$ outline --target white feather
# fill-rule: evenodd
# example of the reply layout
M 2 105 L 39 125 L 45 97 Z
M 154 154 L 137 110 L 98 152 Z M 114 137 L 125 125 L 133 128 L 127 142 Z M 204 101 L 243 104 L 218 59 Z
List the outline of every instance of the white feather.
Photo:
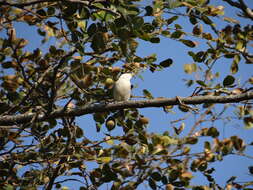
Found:
M 117 101 L 126 101 L 130 99 L 131 93 L 131 83 L 130 81 L 132 77 L 132 74 L 130 73 L 125 73 L 124 75 L 123 73 L 115 83 L 113 91 L 114 100 Z

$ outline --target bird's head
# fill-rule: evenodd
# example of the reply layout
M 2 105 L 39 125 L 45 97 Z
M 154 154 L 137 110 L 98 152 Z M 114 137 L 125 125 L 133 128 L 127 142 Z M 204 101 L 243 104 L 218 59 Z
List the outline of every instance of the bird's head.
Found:
M 119 79 L 128 80 L 129 80 L 134 76 L 130 73 L 126 73 L 122 74 L 119 78 Z

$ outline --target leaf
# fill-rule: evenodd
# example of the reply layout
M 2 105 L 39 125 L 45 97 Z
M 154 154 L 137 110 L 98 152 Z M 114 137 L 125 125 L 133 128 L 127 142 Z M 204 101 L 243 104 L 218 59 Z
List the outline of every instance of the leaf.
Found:
M 82 18 L 82 22 L 84 19 L 88 19 L 90 15 L 90 14 L 89 10 L 85 7 L 81 7 L 83 8 L 79 9 L 79 15 L 81 20 Z
M 166 176 L 162 176 L 161 181 L 163 184 L 168 184 L 168 180 Z
M 244 42 L 241 40 L 240 39 L 237 43 L 235 48 L 240 51 L 242 51 L 244 47 Z
M 97 161 L 100 162 L 104 163 L 108 163 L 113 159 L 110 157 L 101 157 L 97 158 Z
M 177 39 L 181 37 L 181 36 L 185 33 L 179 30 L 178 30 L 176 31 L 171 34 L 171 38 L 173 38 Z
M 147 98 L 149 99 L 153 99 L 154 98 L 150 92 L 148 90 L 144 89 L 143 91 L 143 95 Z
M 160 38 L 156 37 L 152 37 L 150 40 L 151 43 L 160 43 Z
M 154 172 L 151 174 L 151 178 L 155 180 L 156 181 L 160 181 L 162 177 L 160 173 L 158 172 Z
M 234 57 L 233 62 L 230 69 L 231 73 L 234 74 L 238 72 L 238 65 L 241 59 L 240 55 L 236 54 Z
M 147 6 L 145 7 L 146 13 L 145 15 L 148 16 L 152 16 L 153 12 L 153 8 L 151 6 Z
M 211 34 L 209 33 L 202 33 L 202 37 L 206 39 L 207 40 L 212 40 L 213 39 Z
M 190 64 L 184 64 L 184 69 L 185 73 L 190 74 L 197 71 L 197 65 L 194 63 Z
M 195 35 L 200 35 L 203 31 L 203 27 L 200 23 L 200 25 L 196 25 L 193 29 L 192 33 Z
M 161 62 L 160 63 L 161 66 L 167 68 L 165 67 L 170 67 L 172 65 L 173 61 L 171 58 L 169 58 Z
M 47 11 L 47 15 L 49 15 L 50 16 L 55 14 L 55 8 L 53 7 L 48 7 Z
M 156 190 L 157 188 L 157 186 L 155 182 L 152 178 L 149 178 L 148 182 L 150 187 L 152 188 L 150 189 Z
M 188 144 L 196 144 L 198 142 L 198 138 L 194 137 L 187 137 L 185 143 Z
M 173 145 L 177 145 L 178 144 L 178 140 L 174 138 L 170 137 L 166 135 L 165 135 L 160 138 L 160 139 L 163 146 Z
M 214 127 L 210 127 L 212 128 L 209 128 L 207 132 L 207 136 L 210 136 L 214 138 L 219 136 L 219 131 Z
M 90 25 L 87 30 L 88 35 L 91 36 L 95 34 L 97 30 L 97 28 L 96 23 L 95 25 L 94 23 Z
M 9 184 L 5 184 L 7 185 L 4 185 L 4 190 L 14 190 L 17 189 L 13 186 Z
M 233 76 L 229 75 L 228 76 L 227 75 L 223 81 L 223 86 L 226 87 L 226 86 L 230 86 L 235 82 L 235 78 Z
M 47 16 L 47 12 L 46 14 L 45 10 L 41 9 L 39 9 L 36 13 L 42 17 L 43 17 Z
M 174 181 L 179 177 L 180 173 L 178 170 L 173 169 L 173 171 L 172 169 L 169 175 L 169 178 L 170 182 Z
M 212 25 L 213 24 L 212 20 L 209 19 L 206 15 L 202 15 L 201 19 L 203 20 L 205 24 Z
M 192 22 L 190 23 L 194 25 L 198 23 L 198 21 L 194 16 L 190 16 L 189 19 L 189 21 Z
M 103 51 L 106 47 L 106 41 L 102 32 L 99 32 L 97 33 L 93 36 L 91 46 L 94 51 L 97 52 Z
M 253 127 L 253 117 L 246 117 L 243 119 L 245 126 L 245 128 L 248 129 L 252 129 Z
M 199 80 L 195 81 L 200 85 L 204 87 L 208 87 L 207 86 L 204 82 L 204 81 Z
M 76 138 L 80 138 L 83 137 L 83 130 L 78 126 L 76 126 Z
M 178 24 L 175 24 L 175 28 L 178 29 L 182 29 L 182 26 Z
M 144 22 L 144 19 L 141 17 L 135 17 L 132 22 L 133 22 L 134 29 L 138 30 L 139 29 L 143 26 Z
M 253 166 L 249 166 L 248 169 L 250 174 L 253 174 Z
M 190 41 L 192 40 L 187 40 L 181 39 L 180 41 L 187 46 L 192 48 L 196 46 L 196 42 Z
M 179 18 L 178 16 L 174 16 L 172 17 L 167 20 L 167 24 L 169 25 L 170 24 Z

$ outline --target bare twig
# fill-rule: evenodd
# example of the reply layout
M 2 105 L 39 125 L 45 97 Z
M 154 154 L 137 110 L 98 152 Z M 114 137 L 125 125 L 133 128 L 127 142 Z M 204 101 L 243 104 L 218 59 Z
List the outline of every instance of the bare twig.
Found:
M 239 0 L 239 2 L 237 2 L 230 0 L 222 0 L 226 2 L 232 6 L 237 8 L 241 10 L 247 17 L 248 18 L 252 20 L 253 20 L 253 11 L 247 6 L 243 0 Z

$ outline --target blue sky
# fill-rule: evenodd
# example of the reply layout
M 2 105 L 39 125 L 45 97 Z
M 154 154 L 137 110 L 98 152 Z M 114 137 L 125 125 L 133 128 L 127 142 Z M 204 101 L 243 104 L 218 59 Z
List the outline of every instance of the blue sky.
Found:
M 148 70 L 143 72 L 142 74 L 144 81 L 137 77 L 132 80 L 132 83 L 137 87 L 133 89 L 133 95 L 141 97 L 143 89 L 147 89 L 152 93 L 154 97 L 161 97 L 190 96 L 194 89 L 194 87 L 187 88 L 183 79 L 184 78 L 188 79 L 193 78 L 193 75 L 184 74 L 183 65 L 189 63 L 193 63 L 192 59 L 187 53 L 190 49 L 175 41 L 165 38 L 161 38 L 161 43 L 157 44 L 153 44 L 141 41 L 138 50 L 138 55 L 145 56 L 155 53 L 157 54 L 157 63 L 168 58 L 172 58 L 174 61 L 173 65 L 163 71 L 152 73 Z M 212 164 L 216 169 L 214 176 L 218 183 L 222 185 L 232 176 L 238 176 L 238 181 L 248 181 L 253 179 L 248 173 L 247 167 L 252 165 L 252 160 L 244 157 L 234 156 L 226 156 L 223 161 Z M 171 121 L 181 118 L 184 114 L 175 107 L 173 110 L 176 114 L 168 113 L 164 113 L 161 108 L 153 108 L 139 109 L 142 114 L 150 118 L 150 123 L 147 128 L 148 132 L 153 132 L 162 133 L 165 131 L 172 131 Z M 244 129 L 241 121 L 237 121 L 226 124 L 222 122 L 217 122 L 216 125 L 221 132 L 220 138 L 225 138 L 234 135 L 238 135 L 247 142 L 249 142 L 253 139 L 252 130 L 248 130 Z M 34 27 L 27 29 L 27 25 L 21 24 L 16 24 L 17 36 L 30 40 L 27 49 L 32 50 L 39 47 L 43 50 L 47 50 L 49 46 L 48 44 L 41 44 Z M 91 115 L 86 115 L 78 118 L 78 124 L 83 128 L 85 135 L 92 139 L 97 139 L 103 137 L 103 130 L 99 134 L 96 132 L 95 125 Z M 223 59 L 218 62 L 214 68 L 217 71 L 221 72 L 220 82 L 222 82 L 223 78 L 230 73 L 229 68 L 232 61 L 227 59 Z M 244 81 L 252 75 L 252 66 L 241 62 L 239 71 L 235 76 L 242 82 Z M 192 31 L 192 26 L 188 21 L 183 18 L 174 23 L 180 24 L 187 31 Z M 225 13 L 229 16 L 233 17 L 236 9 L 228 8 L 226 4 L 222 3 L 221 4 L 226 6 Z M 199 43 L 198 47 L 191 50 L 196 52 L 206 47 L 206 45 L 203 41 L 196 39 Z M 202 177 L 198 175 L 193 181 L 193 183 L 200 184 L 206 183 L 206 180 Z M 193 115 L 186 122 L 186 128 L 192 126 L 194 121 Z M 75 190 L 79 185 L 75 183 L 66 183 L 65 185 Z M 114 134 L 122 134 L 121 128 L 111 132 Z M 217 24 L 218 28 L 224 27 L 224 22 L 218 21 Z M 240 20 L 242 25 L 250 24 L 248 20 Z M 195 146 L 196 152 L 198 149 L 203 150 L 203 146 Z M 252 148 L 248 150 L 248 154 L 253 154 Z M 233 109 L 230 109 L 227 114 L 231 114 Z M 215 1 L 216 6 L 217 5 L 222 1 Z M 55 43 L 55 40 L 50 40 L 49 43 Z M 217 106 L 217 109 L 221 109 L 224 106 Z M 204 30 L 209 30 L 205 25 Z M 146 189 L 143 185 L 140 189 Z M 250 0 L 244 1 L 249 4 Z M 0 32 L 0 36 L 5 35 Z M 204 127 L 210 127 L 210 125 Z

